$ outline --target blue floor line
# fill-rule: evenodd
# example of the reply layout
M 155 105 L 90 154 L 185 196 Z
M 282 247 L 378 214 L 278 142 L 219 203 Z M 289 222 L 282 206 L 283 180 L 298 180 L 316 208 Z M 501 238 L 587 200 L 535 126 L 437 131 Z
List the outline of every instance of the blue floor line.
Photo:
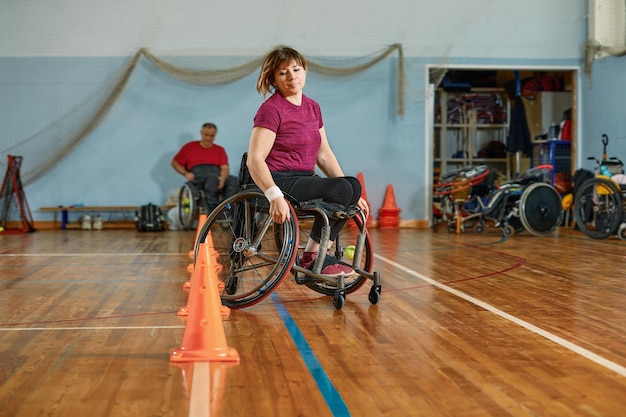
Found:
M 270 296 L 280 316 L 297 348 L 309 371 L 313 377 L 333 416 L 340 417 L 350 417 L 351 415 L 344 401 L 339 393 L 332 383 L 310 347 L 304 336 L 290 314 L 287 310 L 279 296 L 274 292 Z

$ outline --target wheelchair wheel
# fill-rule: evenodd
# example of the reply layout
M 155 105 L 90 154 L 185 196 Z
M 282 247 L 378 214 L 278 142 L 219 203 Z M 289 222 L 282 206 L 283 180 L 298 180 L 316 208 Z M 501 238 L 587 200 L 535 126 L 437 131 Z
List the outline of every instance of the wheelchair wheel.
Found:
M 370 237 L 359 215 L 354 215 L 346 224 L 342 229 L 333 245 L 331 254 L 346 264 L 352 265 L 356 272 L 361 271 L 371 273 L 373 269 L 373 249 Z M 360 274 L 356 274 L 345 278 L 344 284 L 346 294 L 353 293 L 362 287 L 368 279 Z M 306 286 L 319 293 L 326 295 L 335 295 L 337 287 L 329 282 L 312 281 L 304 283 Z M 364 233 L 364 243 L 360 255 L 355 253 L 347 253 L 346 248 L 349 246 L 356 246 L 357 236 L 360 233 Z M 304 248 L 304 245 L 308 239 L 310 232 L 310 228 L 305 228 L 301 223 L 300 230 L 300 249 Z M 358 265 L 354 265 L 354 258 L 360 258 Z
M 534 235 L 539 236 L 543 236 L 554 232 L 562 221 L 563 213 L 560 195 L 556 191 L 553 187 L 546 183 L 540 182 L 536 182 L 526 187 L 522 193 L 519 202 L 519 206 L 520 218 L 524 228 Z
M 582 184 L 574 198 L 574 212 L 576 224 L 584 234 L 593 239 L 603 239 L 616 233 L 623 216 L 622 199 L 621 192 L 613 182 L 604 178 L 592 178 Z
M 197 216 L 198 207 L 196 198 L 193 187 L 189 183 L 185 183 L 181 188 L 179 194 L 179 200 L 178 204 L 179 210 L 179 221 L 183 230 L 189 230 L 192 228 Z
M 290 204 L 291 219 L 281 225 L 275 224 L 269 215 L 269 204 L 263 193 L 257 190 L 241 192 L 225 200 L 212 211 L 198 233 L 195 248 L 194 263 L 197 256 L 199 245 L 205 242 L 210 231 L 213 245 L 209 250 L 217 252 L 218 266 L 218 279 L 223 285 L 220 290 L 222 304 L 233 309 L 248 307 L 263 300 L 283 281 L 290 271 L 296 256 L 299 237 L 296 213 Z M 274 237 L 276 229 L 280 229 L 280 233 L 285 237 L 281 246 L 277 246 Z

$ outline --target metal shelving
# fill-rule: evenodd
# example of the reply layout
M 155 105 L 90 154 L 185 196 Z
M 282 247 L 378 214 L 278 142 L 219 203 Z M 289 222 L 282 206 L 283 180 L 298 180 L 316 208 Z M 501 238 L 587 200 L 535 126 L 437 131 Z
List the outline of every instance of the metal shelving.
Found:
M 438 108 L 435 112 L 434 136 L 435 140 L 435 153 L 434 157 L 435 165 L 439 167 L 441 173 L 460 167 L 478 164 L 484 164 L 504 172 L 508 180 L 511 176 L 509 155 L 505 153 L 503 157 L 487 157 L 480 153 L 489 142 L 498 142 L 505 143 L 508 134 L 510 115 L 510 103 L 503 89 L 473 89 L 468 92 L 450 92 L 442 90 L 437 90 L 435 104 Z

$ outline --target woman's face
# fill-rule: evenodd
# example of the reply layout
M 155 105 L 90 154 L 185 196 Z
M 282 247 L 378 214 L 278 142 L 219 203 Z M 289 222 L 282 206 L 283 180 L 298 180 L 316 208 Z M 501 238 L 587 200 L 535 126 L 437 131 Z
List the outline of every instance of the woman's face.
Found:
M 288 96 L 300 93 L 303 89 L 306 82 L 306 70 L 295 61 L 290 62 L 284 62 L 278 67 L 274 73 L 274 80 L 275 86 L 283 96 Z

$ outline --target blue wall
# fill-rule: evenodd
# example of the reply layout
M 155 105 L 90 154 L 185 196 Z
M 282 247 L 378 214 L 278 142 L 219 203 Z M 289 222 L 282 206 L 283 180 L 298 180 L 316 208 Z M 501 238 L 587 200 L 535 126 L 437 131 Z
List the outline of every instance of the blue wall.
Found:
M 200 125 L 209 120 L 219 125 L 217 142 L 226 148 L 231 160 L 231 173 L 236 174 L 241 154 L 246 151 L 254 113 L 263 99 L 255 90 L 256 72 L 236 82 L 221 86 L 200 87 L 177 80 L 162 72 L 146 59 L 142 59 L 134 71 L 121 97 L 100 126 L 55 168 L 44 177 L 25 188 L 35 219 L 49 220 L 53 214 L 36 211 L 39 207 L 74 204 L 97 205 L 139 205 L 149 202 L 164 203 L 169 195 L 182 184 L 182 179 L 170 166 L 170 159 L 184 142 L 198 138 Z M 387 185 L 392 183 L 402 219 L 428 219 L 429 205 L 426 200 L 428 182 L 425 149 L 425 67 L 435 59 L 411 58 L 406 61 L 406 114 L 402 117 L 397 114 L 397 58 L 389 58 L 364 72 L 348 77 L 332 77 L 309 72 L 305 92 L 321 104 L 331 143 L 347 175 L 363 174 L 367 194 L 375 214 L 382 204 Z M 76 103 L 105 82 L 88 76 L 77 85 L 76 75 L 97 72 L 105 79 L 126 62 L 118 58 L 42 58 L 4 58 L 4 79 L 21 78 L 39 81 L 12 84 L 13 93 L 2 97 L 3 105 L 16 119 L 5 127 L 7 137 L 23 137 L 45 127 L 60 115 L 51 111 L 31 121 L 23 115 L 33 114 L 28 107 L 36 96 L 46 109 L 62 108 L 62 103 Z M 501 60 L 452 59 L 447 64 L 464 65 L 576 65 L 574 60 Z M 29 68 L 28 74 L 12 73 L 5 68 Z M 9 97 L 25 97 L 13 109 Z
M 338 60 L 371 54 L 393 43 L 403 44 L 406 64 L 406 111 L 403 117 L 396 115 L 397 54 L 364 72 L 347 77 L 330 77 L 310 72 L 305 93 L 320 102 L 331 143 L 347 175 L 363 173 L 367 194 L 375 214 L 382 204 L 387 184 L 392 184 L 403 221 L 428 219 L 429 158 L 426 154 L 426 65 L 518 66 L 561 66 L 582 68 L 583 44 L 586 38 L 586 0 L 472 1 L 439 2 L 394 0 L 355 11 L 360 3 L 323 1 L 315 6 L 278 0 L 268 2 L 277 7 L 290 5 L 284 16 L 291 25 L 268 25 L 259 12 L 272 16 L 273 9 L 240 10 L 233 4 L 214 4 L 200 0 L 159 1 L 142 0 L 137 7 L 121 5 L 91 6 L 79 1 L 69 1 L 66 9 L 51 4 L 42 9 L 22 2 L 0 4 L 0 149 L 4 154 L 26 138 L 35 137 L 28 145 L 37 152 L 49 153 L 34 134 L 50 131 L 74 108 L 101 88 L 127 62 L 138 46 L 194 57 L 218 56 L 226 52 L 236 58 L 257 57 L 276 44 L 291 44 L 307 56 Z M 200 125 L 208 120 L 219 124 L 218 142 L 229 151 L 232 174 L 237 172 L 240 155 L 246 150 L 254 113 L 263 98 L 255 92 L 256 72 L 236 82 L 222 86 L 200 87 L 173 79 L 142 58 L 121 97 L 102 123 L 52 171 L 25 188 L 35 220 L 51 220 L 53 215 L 36 210 L 40 207 L 82 203 L 88 205 L 137 205 L 149 202 L 164 203 L 168 195 L 179 187 L 183 179 L 169 166 L 170 158 L 185 141 L 198 139 Z M 626 66 L 624 58 L 609 58 L 595 62 L 592 79 L 581 77 L 579 159 L 586 165 L 585 156 L 601 152 L 600 136 L 606 132 L 610 137 L 609 153 L 626 156 L 624 118 L 621 114 Z M 235 17 L 249 26 L 226 32 Z M 309 11 L 332 6 L 333 16 Z M 199 23 L 210 15 L 214 24 Z M 117 19 L 122 10 L 128 18 Z
M 219 126 L 217 142 L 226 148 L 231 160 L 231 173 L 236 174 L 241 154 L 246 151 L 254 114 L 263 99 L 254 88 L 257 76 L 256 72 L 234 83 L 222 86 L 202 87 L 191 85 L 175 79 L 162 72 L 146 59 L 141 59 L 121 97 L 100 126 L 53 170 L 26 188 L 26 193 L 35 218 L 42 220 L 51 219 L 51 214 L 36 211 L 38 207 L 74 204 L 97 205 L 136 205 L 150 202 L 164 203 L 170 193 L 182 184 L 182 178 L 170 166 L 171 158 L 182 144 L 199 137 L 200 125 L 209 120 Z M 423 165 L 415 162 L 423 158 L 424 125 L 419 116 L 423 115 L 423 101 L 407 98 L 407 117 L 401 118 L 397 113 L 397 58 L 389 58 L 366 71 L 350 77 L 332 77 L 309 72 L 305 92 L 319 102 L 322 107 L 329 139 L 347 175 L 363 174 L 369 199 L 375 209 L 381 206 L 387 184 L 394 184 L 397 202 L 406 214 L 403 218 L 426 218 L 415 204 L 423 193 Z M 34 97 L 42 97 L 45 108 L 54 108 L 55 103 L 77 103 L 100 85 L 92 79 L 77 87 L 75 74 L 84 71 L 89 74 L 95 65 L 113 66 L 102 59 L 96 64 L 93 58 L 4 58 L 7 68 L 30 68 L 29 74 L 1 74 L 7 79 L 23 76 L 28 79 L 37 79 L 38 83 L 14 83 L 10 95 L 5 96 L 3 106 L 11 110 L 8 97 L 26 97 L 23 103 L 12 109 L 16 116 L 32 113 L 27 107 Z M 7 137 L 23 137 L 35 133 L 60 115 L 50 112 L 50 121 L 43 117 L 36 118 L 36 126 L 29 119 L 17 120 L 5 126 Z M 412 82 L 423 83 L 423 74 Z M 121 67 L 125 61 L 115 58 L 115 62 Z
M 609 138 L 609 143 L 607 151 L 609 157 L 615 156 L 626 162 L 626 113 L 624 104 L 626 100 L 626 57 L 608 57 L 601 60 L 594 61 L 591 78 L 585 77 L 582 89 L 583 119 L 583 137 L 581 143 L 580 155 L 582 159 L 581 166 L 590 169 L 594 169 L 594 163 L 585 159 L 589 156 L 601 157 L 603 152 L 602 135 L 607 134 Z

